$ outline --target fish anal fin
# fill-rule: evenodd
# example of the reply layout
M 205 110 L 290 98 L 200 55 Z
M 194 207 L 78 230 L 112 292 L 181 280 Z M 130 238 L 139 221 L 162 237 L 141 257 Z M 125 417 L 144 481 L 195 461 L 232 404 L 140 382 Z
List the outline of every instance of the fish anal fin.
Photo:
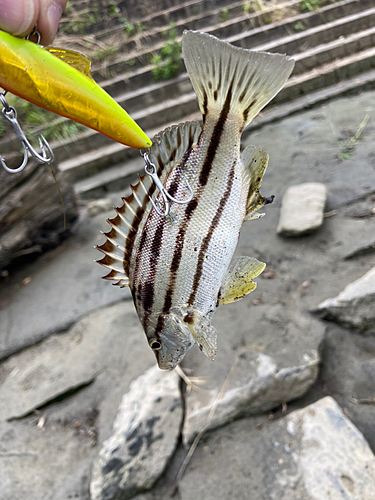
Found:
M 234 266 L 228 273 L 224 283 L 220 291 L 219 299 L 218 301 L 219 305 L 231 303 L 241 299 L 256 288 L 256 283 L 252 280 L 255 278 L 263 271 L 267 264 L 261 262 L 254 258 L 248 257 L 240 257 L 235 260 Z
M 191 307 L 181 307 L 178 314 L 182 315 L 184 322 L 190 329 L 192 335 L 198 347 L 205 356 L 212 361 L 215 361 L 217 349 L 217 330 L 211 325 L 211 321 L 200 312 L 197 308 Z
M 282 88 L 294 68 L 294 61 L 285 55 L 257 52 L 233 46 L 209 34 L 192 31 L 185 31 L 182 40 L 182 49 L 184 61 L 198 99 L 200 110 L 205 117 L 213 109 L 224 109 L 229 107 L 231 112 L 241 117 L 242 129 L 246 126 L 260 111 Z
M 55 47 L 47 47 L 44 49 L 53 55 L 82 73 L 89 78 L 93 80 L 91 73 L 91 63 L 89 59 L 84 55 L 79 52 L 68 49 L 59 48 Z
M 122 288 L 129 286 L 129 278 L 122 273 L 120 273 L 117 271 L 111 270 L 110 273 L 105 276 L 102 277 L 102 279 L 113 281 L 117 281 L 112 285 L 116 286 L 120 286 Z
M 269 156 L 268 154 L 254 146 L 249 146 L 241 153 L 241 159 L 245 170 L 245 174 L 248 178 L 249 182 L 249 189 L 247 198 L 247 202 L 245 220 L 252 220 L 263 216 L 263 214 L 256 214 L 257 210 L 263 207 L 263 206 L 272 202 L 274 198 L 273 196 L 267 198 L 262 196 L 259 191 L 264 174 L 268 164 Z

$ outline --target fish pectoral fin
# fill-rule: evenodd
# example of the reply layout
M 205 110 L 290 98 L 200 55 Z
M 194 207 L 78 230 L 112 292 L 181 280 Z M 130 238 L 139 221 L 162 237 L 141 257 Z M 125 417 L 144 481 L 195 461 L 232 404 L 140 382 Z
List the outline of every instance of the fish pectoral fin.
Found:
M 236 259 L 236 261 L 234 265 L 227 275 L 224 283 L 220 291 L 219 300 L 219 305 L 231 303 L 239 300 L 255 289 L 257 284 L 252 280 L 262 273 L 266 266 L 266 264 L 261 262 L 254 258 L 242 256 Z
M 93 80 L 91 73 L 91 63 L 89 59 L 84 55 L 79 52 L 67 49 L 60 48 L 54 47 L 46 47 L 45 50 L 82 73 L 89 78 Z
M 254 146 L 249 146 L 241 153 L 241 159 L 245 169 L 245 172 L 249 180 L 249 188 L 247 200 L 245 220 L 252 220 L 263 216 L 265 214 L 256 214 L 257 210 L 267 204 L 272 203 L 274 197 L 272 196 L 267 198 L 262 196 L 259 191 L 264 174 L 268 164 L 269 156 L 268 154 Z
M 191 329 L 193 337 L 199 348 L 206 357 L 212 361 L 215 361 L 216 357 L 217 347 L 217 331 L 210 323 L 207 319 L 202 317 L 199 323 L 195 325 L 192 331 Z
M 252 51 L 233 46 L 211 35 L 194 31 L 185 31 L 183 35 L 182 44 L 183 59 L 193 86 L 198 98 L 200 110 L 204 116 L 209 115 L 212 110 L 221 110 L 230 107 L 230 111 L 242 119 L 242 129 L 246 126 L 259 112 L 282 88 L 294 67 L 294 61 L 287 56 L 283 55 Z
M 215 361 L 217 349 L 217 330 L 211 325 L 211 321 L 202 314 L 199 310 L 190 307 L 188 308 L 183 307 L 179 308 L 183 316 L 185 324 L 189 327 L 192 335 L 198 347 L 205 356 L 212 361 Z

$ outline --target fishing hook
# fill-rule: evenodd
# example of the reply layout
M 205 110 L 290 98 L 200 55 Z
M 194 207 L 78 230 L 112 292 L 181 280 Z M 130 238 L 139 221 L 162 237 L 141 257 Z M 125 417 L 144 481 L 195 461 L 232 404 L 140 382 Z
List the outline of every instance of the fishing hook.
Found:
M 154 201 L 151 196 L 149 198 L 155 210 L 159 216 L 164 217 L 170 215 L 170 204 L 168 200 L 175 203 L 180 204 L 186 204 L 190 202 L 193 198 L 194 194 L 192 189 L 187 180 L 185 179 L 186 185 L 190 193 L 189 199 L 180 201 L 176 199 L 171 195 L 167 191 L 160 180 L 157 174 L 155 165 L 151 162 L 149 158 L 147 153 L 144 153 L 143 156 L 146 164 L 145 169 L 146 174 L 150 176 L 160 193 L 163 199 L 164 205 L 164 214 L 161 210 L 161 205 L 158 200 Z
M 52 162 L 54 158 L 53 152 L 45 138 L 42 135 L 38 137 L 39 144 L 42 154 L 40 154 L 33 148 L 23 132 L 17 119 L 17 113 L 14 107 L 9 106 L 5 98 L 7 91 L 0 94 L 0 101 L 3 105 L 2 114 L 11 124 L 22 144 L 23 150 L 23 160 L 21 164 L 18 168 L 9 168 L 2 157 L 0 155 L 0 164 L 7 172 L 14 173 L 21 172 L 26 166 L 28 162 L 28 152 L 40 163 L 48 164 Z

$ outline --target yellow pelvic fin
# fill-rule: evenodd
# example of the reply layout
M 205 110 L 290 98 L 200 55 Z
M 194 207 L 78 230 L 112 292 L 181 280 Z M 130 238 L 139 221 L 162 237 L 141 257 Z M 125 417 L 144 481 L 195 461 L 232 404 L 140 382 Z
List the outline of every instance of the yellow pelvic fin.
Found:
M 266 266 L 266 264 L 261 262 L 254 258 L 241 256 L 237 259 L 234 266 L 231 271 L 228 272 L 226 279 L 221 289 L 219 299 L 219 305 L 231 303 L 239 300 L 255 289 L 257 285 L 252 280 L 262 273 Z

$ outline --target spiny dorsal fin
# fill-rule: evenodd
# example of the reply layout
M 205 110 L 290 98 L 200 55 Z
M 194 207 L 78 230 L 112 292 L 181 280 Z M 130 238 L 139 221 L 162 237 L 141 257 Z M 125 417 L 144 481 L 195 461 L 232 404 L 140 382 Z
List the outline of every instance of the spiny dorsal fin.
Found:
M 129 285 L 129 279 L 126 270 L 128 267 L 130 256 L 127 251 L 127 244 L 130 239 L 134 239 L 136 232 L 135 227 L 146 210 L 149 203 L 149 199 L 148 194 L 153 184 L 152 180 L 148 175 L 139 176 L 139 181 L 135 186 L 131 186 L 132 194 L 126 198 L 122 198 L 123 205 L 115 209 L 117 214 L 114 218 L 106 220 L 112 228 L 109 232 L 103 233 L 106 238 L 105 244 L 95 247 L 105 255 L 98 263 L 111 270 L 109 274 L 104 277 L 104 279 L 117 281 L 116 285 L 123 287 Z
M 245 220 L 249 220 L 261 217 L 264 214 L 257 214 L 256 211 L 265 205 L 273 201 L 273 196 L 265 199 L 259 192 L 263 177 L 268 164 L 269 155 L 260 149 L 258 149 L 254 146 L 249 146 L 242 152 L 241 157 L 245 170 L 246 174 L 250 179 L 246 210 Z
M 232 265 L 232 269 L 228 273 L 220 291 L 219 300 L 220 305 L 234 302 L 241 299 L 256 288 L 257 284 L 252 280 L 262 273 L 266 266 L 266 264 L 261 262 L 254 258 L 241 256 L 235 259 Z
M 173 168 L 180 163 L 186 153 L 190 150 L 193 145 L 197 143 L 202 129 L 199 121 L 194 122 L 187 122 L 169 127 L 156 135 L 153 139 L 153 144 L 149 150 L 144 150 L 141 152 L 148 152 L 150 160 L 155 166 L 161 180 L 163 183 Z
M 236 47 L 205 33 L 190 31 L 184 31 L 182 43 L 182 51 L 185 64 L 193 86 L 198 98 L 200 110 L 205 117 L 214 108 L 220 110 L 229 106 L 230 111 L 243 116 L 243 128 L 247 125 L 259 112 L 281 89 L 294 68 L 294 61 L 284 55 L 252 51 Z
M 105 279 L 118 281 L 119 286 L 129 286 L 128 272 L 131 256 L 128 251 L 129 242 L 133 242 L 142 217 L 151 210 L 151 204 L 148 197 L 154 195 L 155 185 L 148 175 L 139 176 L 139 181 L 135 186 L 131 186 L 132 194 L 126 198 L 122 198 L 123 205 L 115 209 L 117 214 L 114 218 L 106 220 L 112 227 L 110 232 L 104 234 L 107 239 L 103 245 L 95 247 L 100 251 L 105 254 L 104 258 L 96 262 L 111 270 Z M 173 167 L 180 162 L 187 151 L 198 141 L 201 131 L 200 122 L 188 122 L 173 127 L 169 127 L 154 137 L 150 150 L 143 150 L 148 152 L 150 159 L 155 165 L 159 177 L 163 183 Z
M 63 61 L 79 71 L 92 80 L 91 69 L 91 63 L 89 59 L 84 55 L 76 51 L 54 47 L 46 47 L 45 49 L 53 55 Z

